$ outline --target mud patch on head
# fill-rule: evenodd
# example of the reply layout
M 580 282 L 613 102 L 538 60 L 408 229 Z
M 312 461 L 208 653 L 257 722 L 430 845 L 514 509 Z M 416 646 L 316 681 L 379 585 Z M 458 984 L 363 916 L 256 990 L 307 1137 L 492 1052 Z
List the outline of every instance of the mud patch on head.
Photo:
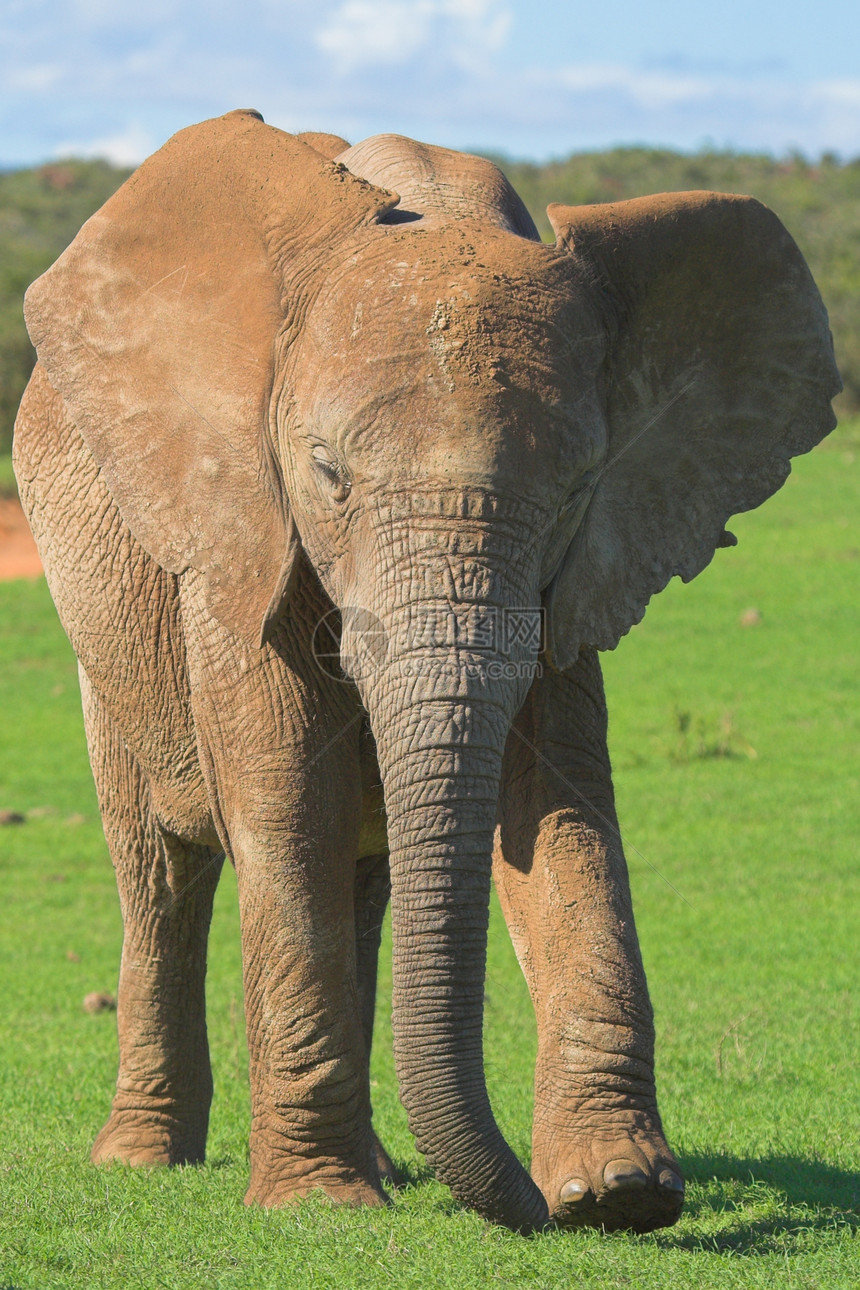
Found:
M 430 346 L 439 367 L 446 388 L 452 393 L 455 387 L 448 360 L 451 338 L 448 333 L 450 326 L 449 307 L 452 302 L 439 300 L 436 304 L 431 320 L 426 329 L 430 342 Z M 461 338 L 458 343 L 462 346 L 463 342 Z
M 455 389 L 455 384 L 453 363 L 464 358 L 468 342 L 467 331 L 464 325 L 462 305 L 473 300 L 471 293 L 464 289 L 457 295 L 437 300 L 431 319 L 425 330 L 430 342 L 430 346 L 439 367 L 446 388 L 452 393 Z

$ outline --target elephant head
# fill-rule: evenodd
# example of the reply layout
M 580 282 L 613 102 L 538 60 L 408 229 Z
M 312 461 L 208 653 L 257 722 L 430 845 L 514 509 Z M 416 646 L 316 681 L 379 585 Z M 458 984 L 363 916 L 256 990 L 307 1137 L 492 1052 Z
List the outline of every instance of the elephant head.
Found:
M 757 505 L 783 483 L 791 456 L 809 449 L 835 425 L 829 401 L 839 388 L 825 311 L 797 246 L 773 214 L 752 199 L 703 193 L 672 194 L 606 206 L 549 208 L 558 242 L 542 245 L 519 199 L 491 164 L 387 136 L 329 158 L 339 141 L 284 135 L 248 111 L 183 130 L 135 173 L 27 296 L 27 320 L 41 363 L 70 410 L 125 520 L 143 547 L 169 572 L 200 571 L 212 614 L 253 648 L 273 648 L 272 631 L 287 613 L 297 560 L 309 558 L 334 605 L 374 616 L 384 636 L 373 667 L 352 669 L 376 738 L 388 814 L 395 960 L 395 1042 L 400 1088 L 419 1145 L 459 1198 L 515 1228 L 541 1224 L 547 1205 L 503 1140 L 490 1113 L 482 1067 L 481 1030 L 490 864 L 503 749 L 543 647 L 532 620 L 544 603 L 548 665 L 565 670 L 586 644 L 611 649 L 674 574 L 690 580 L 726 543 L 729 516 Z M 343 657 L 356 659 L 358 614 L 345 617 Z

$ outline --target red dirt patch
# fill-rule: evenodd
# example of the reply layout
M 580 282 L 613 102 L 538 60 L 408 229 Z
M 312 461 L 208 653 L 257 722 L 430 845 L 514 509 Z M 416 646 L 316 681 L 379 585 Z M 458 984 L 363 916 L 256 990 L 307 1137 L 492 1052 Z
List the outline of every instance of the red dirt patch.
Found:
M 0 498 L 0 581 L 22 578 L 36 578 L 42 575 L 42 568 L 36 546 L 19 502 L 14 499 Z

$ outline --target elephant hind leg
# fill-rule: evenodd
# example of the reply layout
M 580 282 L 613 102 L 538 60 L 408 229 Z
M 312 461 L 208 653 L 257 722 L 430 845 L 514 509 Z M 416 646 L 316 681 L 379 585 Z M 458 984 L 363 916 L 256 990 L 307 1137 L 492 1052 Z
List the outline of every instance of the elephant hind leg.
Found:
M 82 675 L 82 690 L 87 736 L 106 838 L 116 873 L 124 924 L 123 944 L 118 993 L 119 1071 L 110 1117 L 96 1138 L 92 1153 L 94 1163 L 118 1159 L 132 1165 L 178 1164 L 203 1161 L 212 1086 L 206 1029 L 204 988 L 207 940 L 214 896 L 224 856 L 209 846 L 186 842 L 165 830 L 153 810 L 148 783 L 133 755 L 127 750 L 111 718 Z

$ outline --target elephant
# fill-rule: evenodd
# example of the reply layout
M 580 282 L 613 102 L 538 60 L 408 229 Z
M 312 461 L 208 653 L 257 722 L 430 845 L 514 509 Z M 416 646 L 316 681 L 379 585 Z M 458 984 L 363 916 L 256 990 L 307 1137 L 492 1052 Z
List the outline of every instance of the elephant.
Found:
M 317 1191 L 345 1205 L 387 1205 L 391 1163 L 372 1126 L 369 1062 L 382 914 L 391 904 L 394 1048 L 399 1090 L 417 1146 L 458 1202 L 521 1233 L 553 1225 L 646 1231 L 676 1222 L 684 1200 L 683 1170 L 664 1137 L 655 1091 L 653 1023 L 615 809 L 599 651 L 613 649 L 673 575 L 689 582 L 732 537 L 724 525 L 780 488 L 793 456 L 808 451 L 836 425 L 830 401 L 840 388 L 825 309 L 801 253 L 774 213 L 752 198 L 702 192 L 661 194 L 603 205 L 549 207 L 556 244 L 543 244 L 521 199 L 490 161 L 386 134 L 353 146 L 332 135 L 284 133 L 246 109 L 182 129 L 131 176 L 28 292 L 24 312 L 39 359 L 17 417 L 14 466 L 57 610 L 78 658 L 87 743 L 125 922 L 118 992 L 119 1070 L 114 1101 L 91 1158 L 145 1166 L 203 1160 L 212 1088 L 204 1005 L 207 932 L 224 855 L 237 870 L 252 1103 L 248 1202 L 277 1207 Z M 483 1070 L 482 1017 L 491 879 L 495 884 L 535 1010 L 538 1037 L 531 1173 L 515 1157 L 494 1121 Z

